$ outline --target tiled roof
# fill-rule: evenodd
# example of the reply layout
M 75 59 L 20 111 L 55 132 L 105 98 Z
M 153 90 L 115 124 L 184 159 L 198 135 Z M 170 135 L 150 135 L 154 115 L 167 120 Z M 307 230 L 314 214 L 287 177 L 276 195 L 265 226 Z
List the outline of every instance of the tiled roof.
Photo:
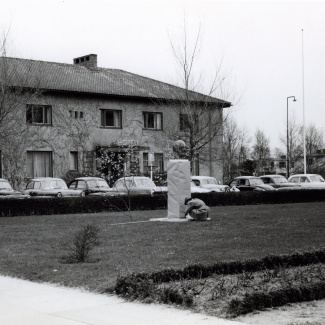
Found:
M 82 65 L 68 64 L 22 59 L 16 58 L 0 57 L 0 67 L 5 69 L 8 73 L 6 80 L 7 85 L 21 87 L 37 88 L 46 90 L 57 91 L 77 92 L 82 93 L 145 98 L 172 100 L 184 100 L 186 92 L 182 88 L 159 81 L 117 69 L 112 69 L 100 68 L 90 69 Z M 194 92 L 190 92 L 190 99 L 196 101 L 211 102 L 222 103 L 224 107 L 229 107 L 231 104 L 213 97 Z

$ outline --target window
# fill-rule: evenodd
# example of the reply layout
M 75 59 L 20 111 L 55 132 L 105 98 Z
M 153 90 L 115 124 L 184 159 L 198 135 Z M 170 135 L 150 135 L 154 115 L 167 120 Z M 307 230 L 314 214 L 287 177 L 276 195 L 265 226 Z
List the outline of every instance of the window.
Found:
M 31 181 L 26 185 L 26 189 L 40 189 L 41 187 L 41 181 Z
M 47 151 L 28 151 L 27 154 L 27 177 L 52 177 L 52 153 L 51 151 L 45 152 Z
M 143 111 L 144 123 L 144 127 L 145 129 L 149 129 L 162 130 L 162 113 L 144 112 Z
M 190 123 L 189 118 L 187 114 L 180 114 L 180 130 L 183 131 L 187 131 L 189 128 L 190 127 Z
M 279 168 L 285 168 L 286 166 L 286 162 L 279 162 Z
M 101 127 L 117 128 L 121 128 L 122 126 L 122 112 L 118 110 L 101 110 Z
M 78 170 L 78 152 L 75 152 L 71 151 L 70 154 L 70 170 Z
M 47 105 L 27 105 L 26 114 L 26 122 L 29 124 L 50 125 L 52 124 L 52 107 Z
M 159 173 L 163 173 L 164 171 L 164 161 L 163 154 L 161 153 L 155 153 L 154 156 L 154 160 L 152 164 L 152 170 L 154 174 Z M 143 171 L 144 175 L 150 175 L 150 173 L 151 169 L 149 159 L 149 153 L 143 153 Z
M 161 153 L 155 153 L 154 155 L 155 159 L 155 163 L 157 170 L 158 173 L 164 172 L 164 165 L 163 154 Z
M 76 111 L 69 111 L 69 113 L 70 117 L 75 118 L 83 118 L 83 113 L 81 110 L 80 112 Z
M 86 189 L 87 187 L 86 182 L 84 181 L 78 181 L 77 187 L 75 188 L 80 189 Z
M 180 131 L 188 131 L 192 128 L 193 129 L 197 132 L 199 131 L 199 126 L 197 122 L 198 120 L 198 116 L 192 116 L 192 117 L 187 114 L 180 114 Z

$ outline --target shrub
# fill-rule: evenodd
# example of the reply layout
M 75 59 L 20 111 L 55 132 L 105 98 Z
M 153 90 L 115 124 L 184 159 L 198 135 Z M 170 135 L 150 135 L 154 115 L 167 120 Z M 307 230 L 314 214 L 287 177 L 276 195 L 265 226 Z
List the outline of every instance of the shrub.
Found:
M 82 226 L 84 227 L 75 233 L 70 249 L 71 251 L 68 256 L 64 258 L 66 262 L 71 263 L 83 263 L 89 260 L 90 253 L 93 248 L 100 245 L 99 236 L 99 230 L 97 227 L 87 224 L 89 225 Z

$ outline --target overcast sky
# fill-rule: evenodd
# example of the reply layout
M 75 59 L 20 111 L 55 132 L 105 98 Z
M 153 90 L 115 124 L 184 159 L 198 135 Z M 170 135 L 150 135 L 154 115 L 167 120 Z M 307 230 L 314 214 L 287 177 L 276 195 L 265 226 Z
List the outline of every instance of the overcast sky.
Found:
M 287 96 L 296 96 L 297 102 L 289 101 L 289 112 L 294 112 L 298 122 L 303 123 L 303 113 L 305 109 L 305 125 L 313 123 L 321 130 L 325 132 L 325 1 L 157 1 L 43 0 L 0 0 L 0 30 L 10 30 L 12 56 L 31 59 L 65 63 L 73 63 L 73 58 L 93 53 L 98 55 L 98 63 L 100 67 L 120 69 L 170 83 L 177 83 L 176 63 L 171 51 L 170 40 L 179 32 L 185 14 L 194 31 L 201 22 L 203 33 L 202 49 L 199 64 L 205 75 L 211 73 L 214 66 L 222 60 L 222 67 L 225 74 L 230 74 L 231 97 L 227 98 L 235 103 L 234 116 L 239 124 L 246 127 L 252 137 L 258 128 L 264 131 L 270 142 L 272 148 L 281 146 L 278 135 L 286 133 Z

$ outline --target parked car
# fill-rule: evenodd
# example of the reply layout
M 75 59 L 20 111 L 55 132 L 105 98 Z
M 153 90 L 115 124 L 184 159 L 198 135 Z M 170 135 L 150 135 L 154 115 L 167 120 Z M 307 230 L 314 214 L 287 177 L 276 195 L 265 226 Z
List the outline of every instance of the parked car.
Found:
M 278 189 L 300 189 L 299 185 L 295 183 L 289 182 L 288 181 L 284 176 L 280 175 L 262 175 L 264 176 L 260 176 L 260 177 L 264 183 Z
M 115 192 L 112 188 L 111 189 L 105 179 L 97 177 L 79 177 L 71 181 L 68 185 L 69 190 L 81 191 L 80 196 L 103 194 L 114 194 Z
M 240 176 L 235 178 L 228 184 L 230 188 L 231 188 L 235 187 L 241 191 L 271 191 L 276 190 L 275 188 L 269 185 L 265 184 L 264 183 L 261 178 L 253 176 Z
M 210 190 L 212 192 L 226 192 L 230 190 L 230 187 L 227 185 L 222 185 L 218 184 L 217 180 L 213 177 L 207 176 L 191 176 L 191 180 L 195 183 L 196 186 Z
M 201 187 L 196 185 L 194 181 L 191 181 L 191 193 L 208 193 L 212 191 L 206 188 Z
M 293 175 L 289 177 L 288 181 L 298 185 L 303 189 L 305 188 L 308 189 L 325 189 L 325 182 L 324 178 L 320 175 L 316 174 L 296 174 L 298 175 Z
M 23 194 L 19 191 L 15 191 L 11 186 L 9 182 L 5 179 L 0 178 L 0 198 L 9 197 L 17 197 L 21 198 L 25 197 L 29 197 L 29 195 L 25 195 Z
M 167 192 L 167 187 L 163 186 L 161 187 L 156 185 L 149 177 L 139 176 L 126 176 L 128 177 L 123 177 L 117 180 L 114 184 L 112 188 L 120 194 L 135 195 L 152 195 L 155 193 L 160 193 Z
M 42 178 L 33 178 L 29 180 L 25 188 L 22 192 L 31 196 L 54 196 L 58 197 L 75 196 L 79 196 L 82 191 L 78 191 L 69 189 L 68 188 L 64 180 L 57 178 L 46 177 Z

